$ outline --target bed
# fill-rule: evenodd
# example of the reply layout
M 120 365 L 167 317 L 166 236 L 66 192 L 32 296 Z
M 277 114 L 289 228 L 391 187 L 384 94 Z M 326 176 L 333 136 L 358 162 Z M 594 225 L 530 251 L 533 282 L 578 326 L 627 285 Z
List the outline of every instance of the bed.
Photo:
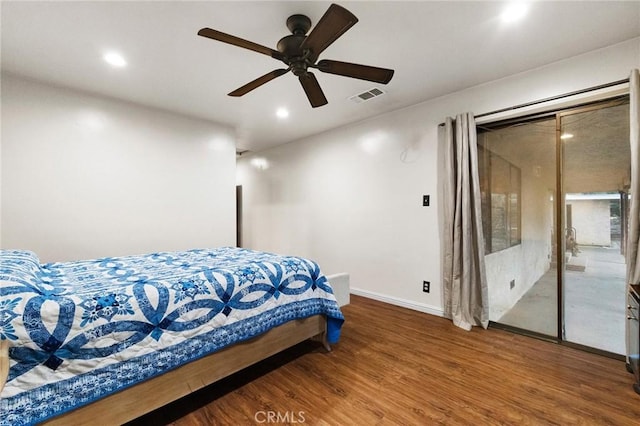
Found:
M 329 283 L 315 262 L 301 257 L 285 256 L 231 247 L 218 248 L 41 264 L 35 253 L 21 250 L 1 250 L 0 255 L 0 388 L 0 425 L 44 423 L 59 424 L 80 424 L 100 418 L 100 424 L 120 424 L 137 417 L 308 338 L 321 339 L 327 347 L 338 340 L 344 319 Z M 7 375 L 6 382 L 1 376 L 4 369 Z

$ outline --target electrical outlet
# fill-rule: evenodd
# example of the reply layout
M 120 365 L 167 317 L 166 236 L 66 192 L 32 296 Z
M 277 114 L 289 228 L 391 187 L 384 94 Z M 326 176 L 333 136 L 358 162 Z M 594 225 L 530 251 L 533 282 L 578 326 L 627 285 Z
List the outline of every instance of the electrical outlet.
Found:
M 430 291 L 430 282 L 428 281 L 423 281 L 423 292 L 429 293 Z
M 510 283 L 510 288 L 511 290 L 514 289 L 515 285 L 515 280 L 511 280 Z

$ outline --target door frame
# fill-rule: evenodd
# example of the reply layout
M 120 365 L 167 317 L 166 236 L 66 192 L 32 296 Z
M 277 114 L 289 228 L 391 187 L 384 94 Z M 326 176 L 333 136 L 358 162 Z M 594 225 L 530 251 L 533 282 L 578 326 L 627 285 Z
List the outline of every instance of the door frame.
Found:
M 236 247 L 242 247 L 242 243 L 243 232 L 242 234 L 243 222 L 242 218 L 243 214 L 243 210 L 242 185 L 236 185 Z

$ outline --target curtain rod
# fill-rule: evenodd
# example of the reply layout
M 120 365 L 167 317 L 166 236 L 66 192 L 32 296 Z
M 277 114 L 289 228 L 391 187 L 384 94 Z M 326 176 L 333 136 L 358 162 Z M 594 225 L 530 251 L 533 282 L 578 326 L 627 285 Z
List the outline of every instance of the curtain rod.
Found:
M 491 115 L 509 111 L 528 107 L 560 99 L 594 91 L 630 82 L 628 77 L 620 80 L 591 87 L 584 89 L 582 89 L 567 93 L 546 98 L 521 104 L 484 113 L 478 115 L 474 115 L 475 119 Z M 439 126 L 443 126 L 445 124 L 440 122 Z

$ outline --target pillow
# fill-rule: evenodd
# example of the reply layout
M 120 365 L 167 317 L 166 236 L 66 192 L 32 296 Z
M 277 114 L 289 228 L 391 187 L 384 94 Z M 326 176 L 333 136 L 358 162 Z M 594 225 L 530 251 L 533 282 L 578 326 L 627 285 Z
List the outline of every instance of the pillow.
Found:
M 33 284 L 39 282 L 40 266 L 40 262 L 38 256 L 33 252 L 25 250 L 6 250 L 0 250 L 0 281 L 10 281 L 25 284 Z

